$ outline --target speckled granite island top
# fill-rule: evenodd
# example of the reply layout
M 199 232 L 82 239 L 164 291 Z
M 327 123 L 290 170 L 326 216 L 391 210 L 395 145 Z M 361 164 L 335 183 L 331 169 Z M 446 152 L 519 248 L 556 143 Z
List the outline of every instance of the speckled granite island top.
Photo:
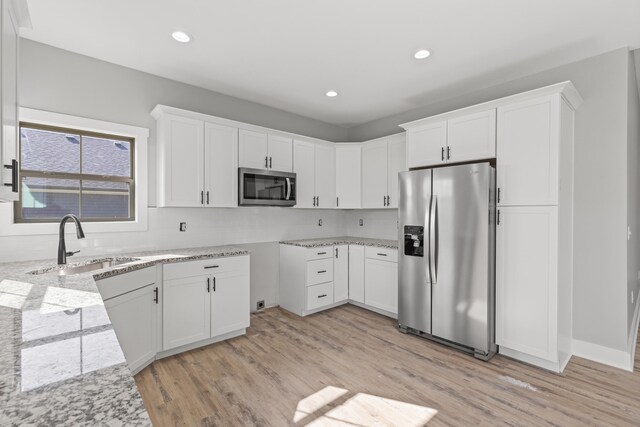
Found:
M 278 243 L 289 245 L 310 248 L 335 245 L 351 244 L 356 245 L 369 246 L 393 249 L 397 249 L 399 243 L 395 240 L 375 239 L 370 238 L 350 237 L 335 237 L 331 238 L 324 238 L 300 240 L 282 241 Z
M 113 257 L 136 258 L 136 261 L 88 273 L 66 276 L 54 274 L 30 274 L 30 272 L 54 271 L 58 269 L 55 260 L 32 261 L 0 264 L 0 426 L 101 426 L 142 426 L 151 425 L 150 421 L 107 314 L 95 280 L 159 264 L 248 254 L 248 250 L 227 246 L 122 254 Z M 82 264 L 99 258 L 75 258 L 69 258 L 69 265 Z

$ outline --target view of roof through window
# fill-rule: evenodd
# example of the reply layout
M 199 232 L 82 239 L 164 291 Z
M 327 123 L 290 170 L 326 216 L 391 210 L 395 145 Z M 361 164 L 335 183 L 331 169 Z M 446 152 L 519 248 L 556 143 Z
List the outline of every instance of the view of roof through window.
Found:
M 133 220 L 134 182 L 133 140 L 112 135 L 104 135 L 70 129 L 66 129 L 22 123 L 20 131 L 21 166 L 21 203 L 16 203 L 15 216 L 16 222 L 55 222 L 68 213 L 75 214 L 85 221 L 94 221 Z

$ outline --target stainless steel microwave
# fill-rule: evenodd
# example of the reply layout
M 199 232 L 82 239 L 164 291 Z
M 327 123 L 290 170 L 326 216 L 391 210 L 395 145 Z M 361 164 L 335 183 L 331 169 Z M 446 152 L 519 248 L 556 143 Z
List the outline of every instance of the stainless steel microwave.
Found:
M 294 206 L 296 203 L 296 174 L 287 172 L 247 168 L 239 168 L 239 183 L 238 188 L 239 206 Z

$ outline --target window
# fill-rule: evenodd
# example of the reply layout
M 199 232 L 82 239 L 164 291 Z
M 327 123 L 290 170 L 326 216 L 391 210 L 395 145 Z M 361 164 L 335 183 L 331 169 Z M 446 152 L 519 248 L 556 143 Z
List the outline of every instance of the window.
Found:
M 135 221 L 135 150 L 133 138 L 30 123 L 20 122 L 21 189 L 20 200 L 14 204 L 14 223 L 58 222 L 63 215 L 70 213 L 77 215 L 83 222 Z

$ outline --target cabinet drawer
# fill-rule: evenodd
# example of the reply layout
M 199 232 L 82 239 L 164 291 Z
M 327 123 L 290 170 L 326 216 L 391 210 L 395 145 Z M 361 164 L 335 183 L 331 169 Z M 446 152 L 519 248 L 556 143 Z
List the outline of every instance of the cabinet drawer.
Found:
M 320 308 L 334 303 L 333 294 L 333 282 L 328 282 L 330 283 L 325 283 L 307 287 L 307 295 L 306 310 L 308 311 Z
M 395 249 L 384 248 L 374 247 L 365 246 L 365 258 L 369 258 L 393 262 L 397 262 L 397 250 Z
M 331 282 L 333 281 L 333 258 L 325 258 L 327 259 L 322 259 L 310 261 L 307 261 L 306 266 L 306 285 L 315 285 L 320 283 Z
M 203 275 L 240 270 L 244 270 L 249 271 L 249 256 L 243 256 L 222 258 L 213 258 L 195 261 L 182 262 L 167 264 L 163 265 L 163 280 L 168 280 Z
M 328 258 L 333 258 L 333 246 L 328 246 L 324 247 L 311 248 L 307 249 L 307 254 L 306 258 L 308 261 L 313 260 Z

